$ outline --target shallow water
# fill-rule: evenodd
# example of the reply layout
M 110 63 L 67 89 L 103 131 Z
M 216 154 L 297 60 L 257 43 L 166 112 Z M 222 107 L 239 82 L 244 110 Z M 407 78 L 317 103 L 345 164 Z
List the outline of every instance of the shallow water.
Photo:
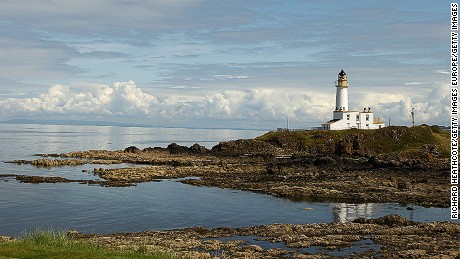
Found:
M 325 249 L 325 247 L 317 246 L 312 246 L 305 248 L 294 248 L 288 247 L 282 242 L 274 242 L 265 240 L 264 237 L 256 236 L 227 236 L 229 237 L 209 238 L 205 238 L 201 240 L 218 240 L 224 243 L 226 242 L 240 240 L 245 242 L 239 246 L 245 246 L 256 245 L 266 250 L 271 249 L 279 248 L 288 251 L 291 256 L 294 253 L 322 254 L 326 254 L 331 256 L 342 257 L 348 256 L 354 254 L 362 253 L 369 250 L 380 251 L 383 245 L 374 244 L 376 243 L 370 238 L 353 242 L 351 247 L 340 248 L 336 249 Z M 207 252 L 213 255 L 219 255 L 220 250 L 215 250 L 207 251 L 201 249 L 201 251 Z
M 406 210 L 406 206 L 395 204 L 362 204 L 295 202 L 288 200 L 250 192 L 226 189 L 190 186 L 173 180 L 165 180 L 158 182 L 141 183 L 134 187 L 112 187 L 90 186 L 76 183 L 40 184 L 20 183 L 10 178 L 0 178 L 0 235 L 18 236 L 22 233 L 40 227 L 58 229 L 73 229 L 86 233 L 105 233 L 168 229 L 201 226 L 209 228 L 222 226 L 235 227 L 277 223 L 341 222 L 353 220 L 358 217 L 378 217 L 394 212 L 416 221 L 448 221 L 449 209 L 427 208 L 415 206 L 413 211 Z M 259 131 L 173 129 L 141 128 L 126 128 L 102 126 L 76 126 L 18 125 L 0 124 L 0 161 L 7 161 L 17 159 L 37 159 L 32 154 L 41 153 L 61 153 L 79 150 L 98 149 L 122 149 L 128 146 L 134 145 L 140 148 L 158 146 L 164 147 L 173 142 L 183 145 L 191 145 L 196 142 L 209 147 L 227 139 L 250 138 L 263 134 Z M 0 163 L 0 174 L 19 174 L 49 176 L 59 176 L 72 179 L 95 179 L 93 175 L 82 170 L 92 171 L 92 167 L 118 167 L 126 165 L 86 165 L 74 167 L 67 166 L 49 169 L 4 163 Z

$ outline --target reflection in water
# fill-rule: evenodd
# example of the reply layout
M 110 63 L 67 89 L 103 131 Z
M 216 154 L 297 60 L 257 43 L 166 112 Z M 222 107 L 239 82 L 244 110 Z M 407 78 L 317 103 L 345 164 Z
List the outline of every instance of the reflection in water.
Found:
M 0 180 L 0 235 L 18 236 L 24 231 L 39 227 L 58 229 L 73 229 L 85 233 L 107 233 L 184 228 L 194 226 L 212 228 L 224 226 L 231 227 L 243 227 L 278 223 L 301 224 L 349 221 L 359 217 L 381 217 L 391 213 L 396 213 L 416 221 L 441 221 L 450 220 L 448 208 L 424 208 L 416 205 L 410 211 L 404 206 L 392 203 L 378 204 L 362 204 L 295 202 L 270 196 L 237 190 L 191 186 L 171 180 L 156 182 L 140 183 L 135 187 L 119 188 L 82 185 L 74 183 L 56 184 L 27 184 L 5 178 Z M 57 176 L 73 179 L 92 179 L 96 177 L 87 173 L 93 170 L 94 165 L 85 165 L 73 167 L 45 168 L 37 168 L 30 165 L 19 165 L 1 162 L 19 159 L 35 160 L 34 153 L 61 153 L 79 150 L 100 149 L 117 150 L 133 145 L 141 148 L 159 146 L 165 147 L 172 142 L 189 146 L 196 142 L 209 148 L 221 141 L 231 139 L 252 138 L 265 132 L 258 131 L 152 128 L 97 126 L 35 125 L 12 125 L 0 123 L 0 149 L 5 151 L 0 154 L 0 172 L 24 175 Z M 127 165 L 110 165 L 103 168 L 122 167 Z
M 354 220 L 358 218 L 367 218 L 365 219 L 371 218 L 373 214 L 380 212 L 381 208 L 381 204 L 370 203 L 360 204 L 336 203 L 332 203 L 331 205 L 333 217 L 333 221 L 339 223 L 349 222 Z

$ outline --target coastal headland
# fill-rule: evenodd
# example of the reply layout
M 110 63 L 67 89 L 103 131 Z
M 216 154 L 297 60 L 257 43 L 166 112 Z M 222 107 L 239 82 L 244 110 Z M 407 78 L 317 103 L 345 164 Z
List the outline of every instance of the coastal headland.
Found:
M 60 177 L 28 176 L 9 174 L 0 176 L 14 178 L 19 181 L 35 183 L 48 182 L 76 182 L 121 187 L 134 185 L 143 182 L 175 178 L 186 184 L 236 189 L 262 193 L 294 200 L 321 201 L 357 203 L 396 203 L 429 207 L 449 207 L 450 166 L 449 161 L 450 135 L 436 126 L 422 126 L 410 127 L 392 126 L 370 131 L 353 129 L 341 131 L 290 131 L 270 132 L 254 139 L 235 140 L 223 142 L 209 149 L 197 144 L 187 147 L 172 143 L 167 148 L 155 147 L 140 148 L 132 146 L 122 150 L 92 150 L 58 154 L 36 154 L 42 158 L 33 161 L 23 160 L 8 161 L 13 163 L 47 167 L 88 164 L 116 164 L 127 163 L 126 167 L 106 169 L 95 166 L 93 173 L 101 180 L 72 180 Z M 379 219 L 359 219 L 351 223 L 309 224 L 303 225 L 281 224 L 238 229 L 222 228 L 210 230 L 199 228 L 165 231 L 150 231 L 138 233 L 102 235 L 71 234 L 77 238 L 91 238 L 104 245 L 118 247 L 139 246 L 139 239 L 145 244 L 164 247 L 177 252 L 179 256 L 226 256 L 253 258 L 276 258 L 280 256 L 308 257 L 310 253 L 327 258 L 335 253 L 312 252 L 309 248 L 316 247 L 333 250 L 356 246 L 356 242 L 370 242 L 369 249 L 357 253 L 358 257 L 386 256 L 403 257 L 444 255 L 448 258 L 457 256 L 460 243 L 460 224 L 444 222 L 415 223 L 397 215 L 389 215 Z M 246 236 L 257 236 L 260 240 L 273 243 L 285 243 L 281 248 L 263 248 L 257 244 L 243 245 Z M 242 237 L 231 240 L 218 239 L 230 236 Z
M 449 207 L 449 134 L 436 126 L 400 127 L 393 126 L 371 131 L 362 130 L 270 132 L 254 139 L 237 140 L 222 142 L 210 149 L 196 144 L 190 147 L 182 146 L 172 143 L 167 148 L 151 147 L 140 149 L 133 146 L 118 151 L 98 150 L 79 151 L 61 154 L 36 154 L 42 158 L 33 161 L 19 160 L 10 161 L 11 163 L 26 164 L 42 167 L 89 164 L 115 164 L 128 163 L 126 167 L 113 169 L 95 168 L 93 173 L 99 176 L 102 180 L 67 180 L 72 182 L 79 181 L 85 184 L 98 184 L 106 186 L 128 186 L 138 183 L 161 179 L 184 178 L 181 182 L 198 186 L 211 186 L 252 191 L 297 200 L 345 202 L 393 202 L 426 206 Z M 22 182 L 67 182 L 66 178 L 58 177 L 26 176 L 17 175 L 0 175 L 4 177 L 13 177 Z

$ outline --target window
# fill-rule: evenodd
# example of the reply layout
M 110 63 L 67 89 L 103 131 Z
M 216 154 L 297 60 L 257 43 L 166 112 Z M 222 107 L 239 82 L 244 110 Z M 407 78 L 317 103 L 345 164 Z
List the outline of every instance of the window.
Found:
M 369 115 L 366 115 L 366 121 L 369 121 Z
M 359 115 L 356 115 L 356 121 L 359 121 Z
M 350 114 L 347 114 L 347 120 L 350 120 Z

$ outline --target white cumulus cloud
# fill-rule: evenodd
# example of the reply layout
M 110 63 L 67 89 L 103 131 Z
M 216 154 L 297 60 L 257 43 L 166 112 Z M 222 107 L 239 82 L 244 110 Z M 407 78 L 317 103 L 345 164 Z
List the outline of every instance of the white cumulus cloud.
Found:
M 390 118 L 393 124 L 411 125 L 411 112 L 413 107 L 414 109 L 416 125 L 424 123 L 429 124 L 439 124 L 444 125 L 448 123 L 448 117 L 451 115 L 449 110 L 450 104 L 449 100 L 450 92 L 450 88 L 449 84 L 436 84 L 429 87 L 425 90 L 417 95 L 413 94 L 407 94 L 391 92 L 373 93 L 360 94 L 360 99 L 357 103 L 362 107 L 372 107 L 372 108 L 377 117 L 383 117 L 387 122 Z
M 133 81 L 128 82 L 116 83 L 111 86 L 94 84 L 85 86 L 74 85 L 72 86 L 58 84 L 49 88 L 48 92 L 32 98 L 11 98 L 0 100 L 0 106 L 8 113 L 14 114 L 29 113 L 66 114 L 132 114 L 139 113 L 148 114 L 150 111 L 150 106 L 158 102 L 155 96 L 145 93 L 135 85 Z
M 140 88 L 132 81 L 127 82 L 117 82 L 112 85 L 82 83 L 69 85 L 56 84 L 50 87 L 47 92 L 31 98 L 12 98 L 0 99 L 1 119 L 22 118 L 32 118 L 38 115 L 78 115 L 89 120 L 95 115 L 114 120 L 118 116 L 144 118 L 147 125 L 166 119 L 171 121 L 186 122 L 202 121 L 225 120 L 229 121 L 236 120 L 245 122 L 249 125 L 264 121 L 273 121 L 273 128 L 281 125 L 275 124 L 288 118 L 302 127 L 317 126 L 332 118 L 332 111 L 335 106 L 335 93 L 328 93 L 290 89 L 265 88 L 245 90 L 232 90 L 208 92 L 201 96 L 189 96 L 171 95 L 167 97 L 160 98 Z M 430 87 L 426 95 L 412 96 L 401 93 L 390 92 L 384 93 L 359 93 L 350 96 L 351 108 L 360 109 L 371 106 L 377 117 L 382 117 L 386 122 L 390 117 L 393 124 L 410 125 L 410 109 L 415 108 L 417 123 L 446 124 L 449 110 L 449 84 L 441 84 Z

